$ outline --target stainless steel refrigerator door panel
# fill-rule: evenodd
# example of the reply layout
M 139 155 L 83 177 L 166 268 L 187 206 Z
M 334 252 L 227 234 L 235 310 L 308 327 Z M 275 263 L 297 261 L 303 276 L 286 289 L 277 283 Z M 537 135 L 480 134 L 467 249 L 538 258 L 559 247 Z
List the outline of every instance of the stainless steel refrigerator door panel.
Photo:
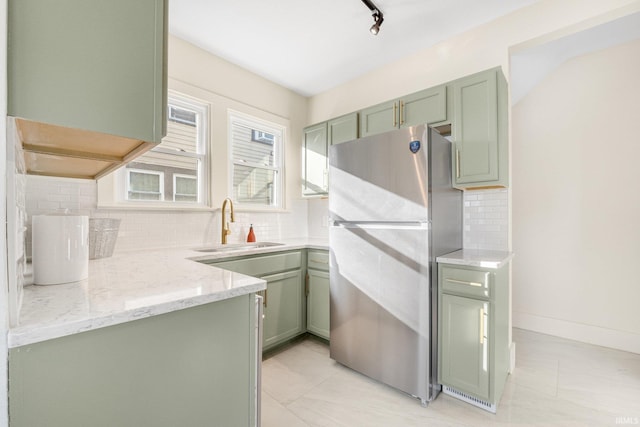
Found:
M 331 217 L 337 220 L 378 221 L 407 221 L 428 219 L 428 157 L 427 128 L 422 125 L 335 145 L 330 148 L 330 159 L 329 176 L 331 191 L 329 206 Z M 412 141 L 415 153 L 410 149 Z
M 337 361 L 372 378 L 427 401 L 432 399 L 432 392 L 429 386 L 430 362 L 430 305 L 428 228 L 419 226 L 382 228 L 361 226 L 330 227 L 331 255 L 330 277 L 331 295 L 331 357 Z

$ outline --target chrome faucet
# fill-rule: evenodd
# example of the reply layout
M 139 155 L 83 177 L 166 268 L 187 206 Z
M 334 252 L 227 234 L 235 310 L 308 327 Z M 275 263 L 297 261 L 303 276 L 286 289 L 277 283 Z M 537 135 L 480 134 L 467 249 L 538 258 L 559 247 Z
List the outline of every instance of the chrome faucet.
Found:
M 230 198 L 226 198 L 223 202 L 221 212 L 222 223 L 221 238 L 221 244 L 227 244 L 227 237 L 231 232 L 229 225 L 225 218 L 226 216 L 226 207 L 228 202 L 230 206 L 230 221 L 235 223 L 234 214 L 234 210 L 232 201 Z

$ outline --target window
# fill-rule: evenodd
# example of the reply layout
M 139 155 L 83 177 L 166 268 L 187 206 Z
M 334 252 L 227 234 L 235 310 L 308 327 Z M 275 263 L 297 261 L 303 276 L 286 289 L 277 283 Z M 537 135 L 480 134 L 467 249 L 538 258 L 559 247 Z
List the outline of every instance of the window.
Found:
M 124 170 L 127 178 L 123 180 L 125 187 L 123 201 L 150 204 L 175 205 L 206 205 L 207 183 L 207 137 L 206 125 L 208 121 L 208 109 L 205 104 L 175 93 L 169 93 L 167 134 L 159 145 L 128 164 Z
M 127 197 L 130 200 L 163 200 L 164 196 L 164 175 L 162 172 L 141 170 L 128 168 L 127 173 L 127 186 L 128 190 Z
M 282 206 L 283 183 L 282 152 L 284 133 L 284 127 L 234 112 L 229 115 L 230 142 L 231 158 L 230 166 L 232 179 L 231 189 L 234 201 L 241 205 L 258 207 L 277 208 Z
M 174 177 L 173 188 L 174 190 L 173 195 L 173 201 L 184 201 L 197 202 L 197 196 L 198 198 L 197 189 L 198 189 L 197 182 L 197 178 L 192 176 L 186 175 L 174 174 L 173 179 Z

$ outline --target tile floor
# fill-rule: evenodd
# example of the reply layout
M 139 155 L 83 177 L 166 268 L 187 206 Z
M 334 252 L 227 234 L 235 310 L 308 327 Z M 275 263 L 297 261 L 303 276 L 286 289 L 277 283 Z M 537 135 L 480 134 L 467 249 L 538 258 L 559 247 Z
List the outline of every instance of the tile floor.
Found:
M 310 337 L 268 358 L 263 362 L 262 427 L 287 427 L 336 426 L 353 427 L 466 426 L 470 427 L 493 426 L 559 426 L 563 427 L 640 425 L 640 355 L 586 344 L 514 328 L 513 336 L 517 352 L 515 372 L 509 377 L 496 415 L 487 412 L 443 394 L 424 408 L 413 398 L 367 378 L 330 360 L 328 345 Z

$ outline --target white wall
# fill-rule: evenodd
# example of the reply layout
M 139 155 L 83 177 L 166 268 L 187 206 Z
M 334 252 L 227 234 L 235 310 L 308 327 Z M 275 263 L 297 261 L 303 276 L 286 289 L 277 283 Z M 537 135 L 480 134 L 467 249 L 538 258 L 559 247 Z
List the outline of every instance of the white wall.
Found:
M 532 5 L 438 44 L 310 99 L 307 124 L 315 123 L 486 69 L 500 65 L 509 81 L 509 48 L 524 44 L 552 33 L 589 28 L 639 10 L 640 4 L 637 0 L 541 0 Z M 628 301 L 637 301 L 637 291 L 626 293 L 621 299 L 629 298 L 620 308 L 627 314 L 612 313 L 619 301 L 581 310 L 567 294 L 556 300 L 548 294 L 551 286 L 538 283 L 527 291 L 526 297 L 521 292 L 520 279 L 526 274 L 517 272 L 512 281 L 513 296 L 519 298 L 518 305 L 513 307 L 521 314 L 548 305 L 559 315 L 562 310 L 579 315 L 569 321 L 572 328 L 557 322 L 545 325 L 544 332 L 592 342 L 597 330 L 597 344 L 619 347 L 624 342 L 639 352 L 640 341 L 637 336 L 638 318 L 629 320 Z M 572 272 L 587 262 L 598 265 L 593 251 L 587 260 L 566 256 L 562 246 L 550 245 L 534 253 L 524 250 L 520 234 L 509 233 L 507 247 L 515 249 L 514 271 L 523 263 L 537 268 L 541 273 L 546 271 L 545 263 L 551 258 L 563 260 Z M 588 280 L 583 276 L 571 277 L 563 273 L 564 280 L 573 280 L 574 287 L 582 285 L 580 301 L 592 302 L 610 297 L 600 281 Z M 532 160 L 520 158 L 520 164 L 515 158 L 511 163 L 512 187 L 507 193 L 508 217 L 512 217 L 515 225 L 520 220 L 510 208 L 515 197 L 528 197 L 519 191 L 516 169 L 529 164 Z M 477 212 L 470 212 L 472 192 L 465 196 L 465 243 L 486 247 L 469 222 Z M 565 213 L 561 209 L 552 211 L 549 221 L 559 234 L 568 233 L 564 227 Z M 631 239 L 615 232 L 607 235 L 613 239 L 604 248 L 625 247 Z M 522 114 L 521 119 L 531 127 L 539 129 L 540 122 Z M 618 118 L 608 122 L 602 121 L 616 137 Z M 532 322 L 524 323 L 521 316 L 515 326 L 541 329 Z M 602 230 L 593 231 L 597 222 L 590 225 L 588 235 L 579 237 L 581 242 Z M 515 134 L 510 137 L 510 153 L 516 152 L 518 142 Z M 544 170 L 545 178 L 555 182 L 554 170 Z M 592 211 L 600 205 L 589 195 Z M 576 187 L 565 196 L 576 197 Z M 635 320 L 634 326 L 620 324 L 630 320 Z M 626 217 L 626 213 L 616 213 L 615 218 Z M 571 235 L 573 240 L 579 236 L 574 230 Z M 629 180 L 622 184 L 633 185 L 633 181 Z M 616 106 L 610 110 L 621 113 Z M 546 151 L 546 157 L 552 156 L 552 152 Z M 588 325 L 582 330 L 576 325 Z M 554 156 L 560 148 L 554 147 Z M 540 315 L 537 320 L 546 319 Z M 602 189 L 601 184 L 595 186 Z
M 540 36 L 637 2 L 637 0 L 540 0 L 534 4 L 440 43 L 401 60 L 375 70 L 359 78 L 310 99 L 308 124 L 316 123 L 372 105 L 408 94 L 486 69 L 501 65 L 508 79 L 508 47 Z
M 170 87 L 183 92 L 193 92 L 191 94 L 212 103 L 213 122 L 211 126 L 211 138 L 215 149 L 212 167 L 213 172 L 212 181 L 216 187 L 213 192 L 213 205 L 217 207 L 227 195 L 226 184 L 228 175 L 227 162 L 227 143 L 226 120 L 227 109 L 230 108 L 287 126 L 288 145 L 285 154 L 287 205 L 296 200 L 302 200 L 301 191 L 302 128 L 306 125 L 307 107 L 307 99 L 293 92 L 215 56 L 210 54 L 195 46 L 171 35 L 169 39 L 169 65 Z
M 516 326 L 640 353 L 640 278 L 636 268 L 640 254 L 640 192 L 638 188 L 638 160 L 640 156 L 638 125 L 640 118 L 640 40 L 569 60 L 549 75 L 512 109 L 513 167 L 513 244 L 516 255 L 513 264 L 513 321 Z
M 250 223 L 254 228 L 258 240 L 275 240 L 307 236 L 307 204 L 301 195 L 301 132 L 306 116 L 306 98 L 225 61 L 175 37 L 169 36 L 169 88 L 197 98 L 209 104 L 211 116 L 210 129 L 212 160 L 211 200 L 213 209 L 205 211 L 176 211 L 136 210 L 117 208 L 98 208 L 96 183 L 91 181 L 29 176 L 27 180 L 27 211 L 30 216 L 58 209 L 67 209 L 94 217 L 112 217 L 122 219 L 115 252 L 144 249 L 209 245 L 220 242 L 220 205 L 228 193 L 228 163 L 227 110 L 232 109 L 285 126 L 287 130 L 285 153 L 286 196 L 285 209 L 275 212 L 262 212 L 236 211 L 236 222 L 231 224 L 230 243 L 245 241 Z M 100 191 L 109 189 L 110 184 L 103 185 L 113 177 L 106 177 L 100 184 Z M 27 254 L 29 254 L 30 231 L 27 235 Z
M 150 210 L 100 209 L 96 205 L 96 185 L 94 181 L 88 180 L 34 176 L 28 175 L 26 181 L 26 208 L 30 219 L 32 215 L 67 209 L 76 213 L 96 217 L 109 217 L 121 219 L 115 251 L 120 252 L 136 250 L 160 248 L 205 246 L 220 243 L 221 220 L 219 211 L 172 211 Z M 229 243 L 245 241 L 249 228 L 249 224 L 253 224 L 257 239 L 261 241 L 277 240 L 306 236 L 307 225 L 306 206 L 305 201 L 296 201 L 290 212 L 259 213 L 255 212 L 236 212 L 236 222 L 230 224 L 232 233 L 229 237 Z M 30 226 L 27 231 L 26 246 L 26 253 L 30 255 Z

